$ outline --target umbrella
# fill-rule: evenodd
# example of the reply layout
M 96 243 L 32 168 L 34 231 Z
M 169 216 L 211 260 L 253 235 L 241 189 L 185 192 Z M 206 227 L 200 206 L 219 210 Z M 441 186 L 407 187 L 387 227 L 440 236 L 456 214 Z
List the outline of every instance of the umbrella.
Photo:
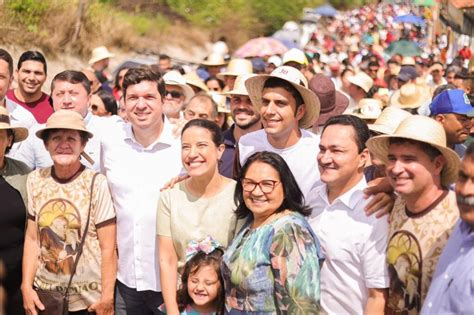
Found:
M 252 57 L 261 57 L 275 55 L 280 54 L 284 54 L 288 49 L 285 45 L 278 40 L 274 38 L 268 37 L 258 37 L 250 40 L 239 48 L 237 50 L 234 54 L 237 57 L 243 58 Z
M 389 55 L 400 54 L 403 56 L 416 56 L 420 55 L 421 51 L 419 47 L 418 47 L 416 43 L 405 40 L 401 40 L 393 42 L 389 45 L 389 47 L 384 51 Z
M 405 15 L 397 16 L 394 20 L 394 22 L 403 23 L 415 24 L 423 26 L 425 25 L 425 22 L 423 18 L 412 14 L 407 14 L 409 15 Z
M 338 12 L 337 11 L 335 8 L 328 4 L 320 6 L 316 8 L 315 8 L 313 12 L 322 16 L 332 17 L 336 16 Z
M 272 35 L 272 38 L 274 38 L 278 40 L 283 44 L 289 49 L 293 48 L 297 48 L 300 49 L 299 44 L 299 31 L 297 32 L 293 31 L 279 30 Z

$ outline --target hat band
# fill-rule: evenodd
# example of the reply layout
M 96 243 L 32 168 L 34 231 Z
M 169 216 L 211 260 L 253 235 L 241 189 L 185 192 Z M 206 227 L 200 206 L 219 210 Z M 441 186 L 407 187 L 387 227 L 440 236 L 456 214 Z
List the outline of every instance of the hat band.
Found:
M 10 117 L 7 115 L 0 115 L 0 123 L 5 123 L 10 124 Z

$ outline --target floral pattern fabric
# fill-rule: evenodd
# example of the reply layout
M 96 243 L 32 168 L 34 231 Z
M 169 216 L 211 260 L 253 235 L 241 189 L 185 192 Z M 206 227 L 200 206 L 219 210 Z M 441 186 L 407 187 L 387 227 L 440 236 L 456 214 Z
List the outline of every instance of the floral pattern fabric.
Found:
M 224 280 L 226 296 L 226 309 L 229 314 L 274 314 L 278 313 L 299 314 L 318 314 L 320 310 L 320 287 L 319 283 L 321 254 L 318 240 L 311 228 L 303 216 L 297 213 L 290 213 L 256 229 L 251 229 L 250 225 L 243 228 L 224 255 L 221 269 Z

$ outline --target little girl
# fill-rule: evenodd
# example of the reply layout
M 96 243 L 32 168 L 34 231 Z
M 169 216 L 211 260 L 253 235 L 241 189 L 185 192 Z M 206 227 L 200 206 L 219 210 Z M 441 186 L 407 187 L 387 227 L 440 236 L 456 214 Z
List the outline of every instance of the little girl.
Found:
M 219 315 L 224 314 L 224 301 L 225 297 L 222 276 L 221 278 L 220 266 L 223 254 L 223 250 L 215 240 L 209 236 L 200 242 L 191 241 L 186 251 L 186 262 L 181 279 L 181 287 L 177 292 L 177 301 L 179 308 L 180 314 L 191 315 L 201 314 L 208 315 Z M 160 311 L 166 314 L 165 304 L 160 306 Z

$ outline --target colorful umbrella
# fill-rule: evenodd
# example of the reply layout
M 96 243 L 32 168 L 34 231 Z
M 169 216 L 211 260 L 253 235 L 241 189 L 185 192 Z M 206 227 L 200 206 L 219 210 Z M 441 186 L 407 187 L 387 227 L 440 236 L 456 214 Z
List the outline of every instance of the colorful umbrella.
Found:
M 385 53 L 391 56 L 391 55 L 400 54 L 403 56 L 417 56 L 421 54 L 421 50 L 420 49 L 415 42 L 411 42 L 406 40 L 401 40 L 393 42 L 389 45 L 389 46 L 385 51 Z
M 415 24 L 423 26 L 425 25 L 425 22 L 423 18 L 412 14 L 407 14 L 409 15 L 403 15 L 395 17 L 394 22 L 402 23 Z
M 315 8 L 313 12 L 322 16 L 332 17 L 336 16 L 338 12 L 337 11 L 335 8 L 328 4 L 326 4 Z
M 278 40 L 274 38 L 268 37 L 258 37 L 250 40 L 239 48 L 234 54 L 237 57 L 243 58 L 252 57 L 259 57 L 270 56 L 279 54 L 280 55 L 285 53 L 288 49 L 285 45 Z

